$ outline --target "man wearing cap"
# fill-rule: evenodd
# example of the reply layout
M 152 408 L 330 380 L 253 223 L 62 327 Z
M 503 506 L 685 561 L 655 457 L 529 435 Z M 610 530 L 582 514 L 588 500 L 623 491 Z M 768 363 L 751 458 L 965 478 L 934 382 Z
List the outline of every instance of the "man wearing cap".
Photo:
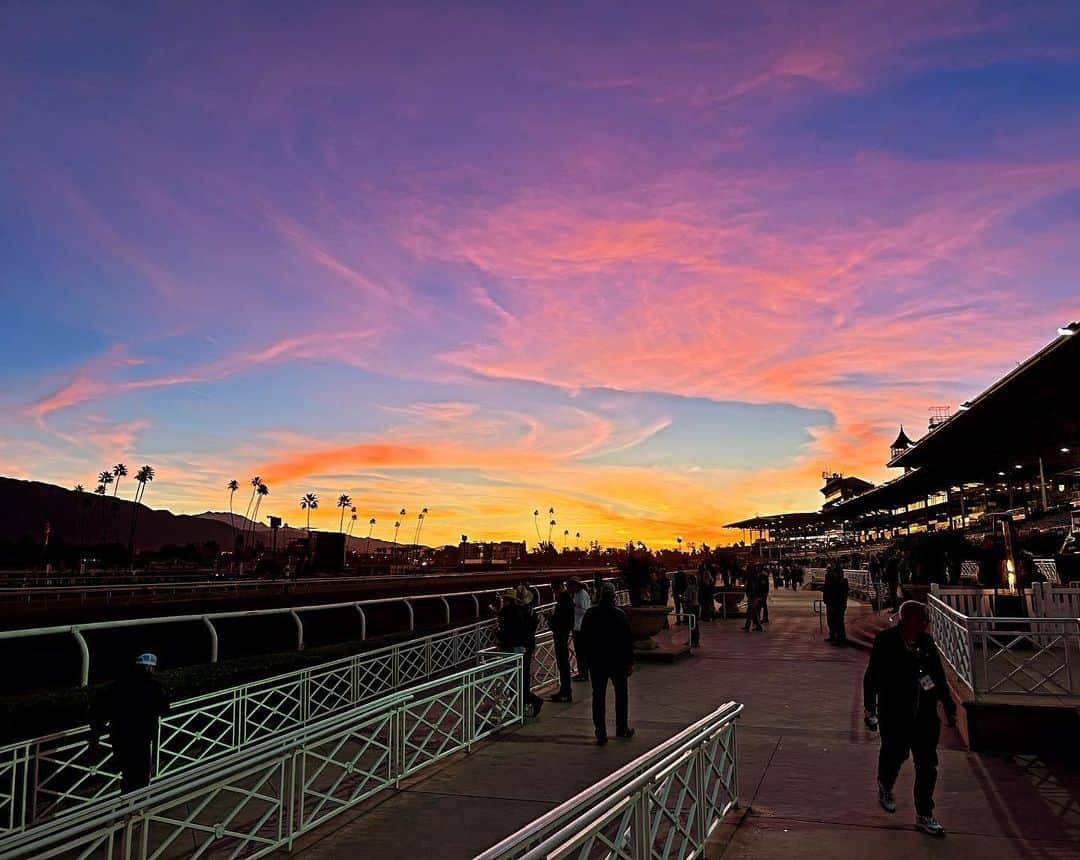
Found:
M 112 748 L 112 756 L 121 773 L 121 792 L 126 793 L 148 785 L 152 774 L 153 748 L 157 738 L 159 718 L 168 711 L 168 701 L 164 691 L 154 675 L 157 663 L 156 654 L 141 654 L 121 677 L 104 688 L 94 701 L 90 710 L 91 746 L 96 746 L 100 737 L 107 730 Z
M 633 639 L 627 615 L 615 605 L 615 587 L 606 582 L 601 588 L 599 603 L 588 610 L 583 620 L 581 634 L 585 645 L 592 684 L 592 713 L 597 744 L 607 743 L 606 712 L 606 692 L 609 679 L 615 691 L 616 733 L 619 738 L 631 738 L 635 732 L 628 724 L 628 678 L 633 670 Z
M 544 701 L 531 690 L 532 655 L 535 649 L 535 638 L 537 619 L 531 608 L 520 602 L 516 589 L 508 589 L 502 593 L 502 604 L 497 617 L 499 645 L 503 651 L 523 654 L 523 667 L 522 690 L 524 703 L 531 706 L 534 718 L 539 714 Z

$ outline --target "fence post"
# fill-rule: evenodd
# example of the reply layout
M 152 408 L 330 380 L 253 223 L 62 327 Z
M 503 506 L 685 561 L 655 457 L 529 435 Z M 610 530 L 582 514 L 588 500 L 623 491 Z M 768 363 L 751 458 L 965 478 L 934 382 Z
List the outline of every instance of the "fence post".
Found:
M 298 613 L 294 610 L 288 610 L 297 628 L 297 650 L 300 651 L 304 650 L 304 630 L 302 621 Z
M 366 615 L 359 604 L 355 604 L 355 607 L 360 616 L 361 624 L 361 641 L 366 641 Z
M 637 798 L 633 800 L 634 813 L 631 820 L 630 846 L 633 857 L 637 860 L 650 860 L 651 849 L 649 803 L 648 803 L 650 782 L 639 789 Z
M 219 638 L 215 627 L 208 617 L 204 616 L 202 620 L 210 635 L 211 648 L 210 663 L 217 663 L 219 655 Z
M 413 608 L 408 598 L 402 598 L 408 611 L 409 619 L 409 631 L 415 631 L 415 617 Z
M 90 655 L 88 645 L 79 628 L 72 626 L 71 632 L 74 637 L 79 648 L 81 657 L 80 686 L 84 687 L 88 686 L 88 682 L 90 663 Z

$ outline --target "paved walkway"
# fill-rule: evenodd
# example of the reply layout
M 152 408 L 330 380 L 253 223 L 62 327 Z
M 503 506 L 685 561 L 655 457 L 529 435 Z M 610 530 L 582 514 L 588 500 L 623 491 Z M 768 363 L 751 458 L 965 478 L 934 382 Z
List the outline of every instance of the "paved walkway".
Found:
M 546 704 L 540 718 L 485 745 L 424 772 L 398 790 L 336 820 L 298 843 L 295 850 L 306 857 L 377 856 L 384 858 L 468 859 L 731 698 L 746 705 L 739 727 L 741 811 L 733 813 L 706 855 L 710 858 L 911 858 L 1080 858 L 1080 777 L 1027 758 L 993 758 L 967 753 L 954 732 L 945 732 L 941 753 L 937 814 L 951 832 L 946 840 L 936 841 L 912 830 L 911 771 L 906 768 L 896 789 L 901 811 L 890 817 L 877 807 L 874 777 L 878 741 L 862 727 L 861 676 L 867 655 L 855 649 L 836 649 L 823 643 L 811 606 L 814 593 L 777 593 L 770 597 L 772 620 L 765 634 L 743 634 L 739 619 L 703 624 L 702 647 L 693 657 L 674 665 L 643 664 L 631 679 L 631 723 L 638 729 L 634 739 L 596 747 L 592 742 L 588 684 L 575 684 L 576 701 L 570 705 Z M 853 603 L 849 615 L 869 611 Z

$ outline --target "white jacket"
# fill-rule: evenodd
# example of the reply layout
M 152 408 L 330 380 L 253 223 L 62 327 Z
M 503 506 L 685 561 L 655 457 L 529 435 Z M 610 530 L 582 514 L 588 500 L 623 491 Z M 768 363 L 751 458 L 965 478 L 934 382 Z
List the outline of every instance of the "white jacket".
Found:
M 591 605 L 591 599 L 588 593 L 584 588 L 580 588 L 573 597 L 574 609 L 574 622 L 573 627 L 574 631 L 580 631 L 585 614 Z

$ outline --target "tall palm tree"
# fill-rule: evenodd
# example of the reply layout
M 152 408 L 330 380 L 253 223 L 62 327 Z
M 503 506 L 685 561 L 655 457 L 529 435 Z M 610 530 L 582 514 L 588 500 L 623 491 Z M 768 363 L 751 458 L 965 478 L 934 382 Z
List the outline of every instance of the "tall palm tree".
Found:
M 229 494 L 229 505 L 230 523 L 232 531 L 233 550 L 235 550 L 235 539 L 236 535 L 234 514 L 233 509 L 233 498 L 235 493 L 239 488 L 239 483 L 235 478 L 228 482 L 227 487 Z
M 553 517 L 549 522 L 547 541 L 548 546 L 553 546 L 552 541 L 552 532 L 557 523 Z
M 344 521 L 345 509 L 351 506 L 351 498 L 346 494 L 342 493 L 338 498 L 336 504 L 341 510 L 339 521 L 339 533 L 344 533 Z
M 311 511 L 318 508 L 319 503 L 315 493 L 307 493 L 302 498 L 300 502 L 300 508 L 307 511 L 307 531 L 310 540 L 310 521 Z
M 423 525 L 429 509 L 425 506 L 418 515 L 418 521 L 416 531 L 414 537 L 414 544 L 419 545 L 419 540 Z
M 118 463 L 112 468 L 112 473 L 115 477 L 115 483 L 113 495 L 116 496 L 121 478 L 128 475 L 128 471 L 126 465 L 122 463 Z
M 534 509 L 533 518 L 534 516 L 534 526 L 536 530 L 538 540 L 538 544 L 542 544 L 543 540 L 539 529 L 538 518 L 540 513 L 538 509 Z
M 373 516 L 369 521 L 369 532 L 367 536 L 367 541 L 366 545 L 365 554 L 370 554 L 370 543 L 373 531 L 376 524 L 376 520 Z
M 75 544 L 81 543 L 82 500 L 84 492 L 84 486 L 78 483 L 73 489 L 75 496 L 75 505 L 76 509 L 75 514 Z
M 351 507 L 351 519 L 349 527 L 346 535 L 347 541 L 351 536 L 354 528 L 358 518 L 357 511 L 356 507 Z
M 149 465 L 143 465 L 133 477 L 138 483 L 134 497 L 128 549 L 129 560 L 133 561 L 134 539 L 136 532 L 137 514 L 148 483 L 154 479 L 155 475 L 153 467 Z
M 111 482 L 112 477 L 110 473 L 103 472 L 98 476 L 99 482 L 94 492 L 101 498 L 98 504 L 100 519 L 100 525 L 99 542 L 105 544 L 106 534 L 105 503 L 105 496 L 107 492 L 107 482 L 101 479 L 107 474 Z
M 569 534 L 569 530 L 564 528 L 564 544 L 563 548 L 564 552 L 566 551 Z
M 401 519 L 395 521 L 394 526 L 394 535 L 393 542 L 396 546 L 398 538 L 398 534 L 401 524 Z
M 575 550 L 578 550 L 580 547 L 580 543 L 581 535 L 580 531 L 576 532 Z
M 254 508 L 252 512 L 251 535 L 251 542 L 253 549 L 255 545 L 255 527 L 258 521 L 258 514 L 263 498 L 270 494 L 267 484 L 260 482 L 255 491 L 257 496 L 257 500 Z
M 246 521 L 250 520 L 251 512 L 259 486 L 262 482 L 261 476 L 256 475 L 251 478 L 249 483 L 252 487 L 252 493 L 245 511 L 245 522 L 243 525 L 243 535 L 244 539 L 242 545 L 246 542 L 246 535 L 249 523 Z

